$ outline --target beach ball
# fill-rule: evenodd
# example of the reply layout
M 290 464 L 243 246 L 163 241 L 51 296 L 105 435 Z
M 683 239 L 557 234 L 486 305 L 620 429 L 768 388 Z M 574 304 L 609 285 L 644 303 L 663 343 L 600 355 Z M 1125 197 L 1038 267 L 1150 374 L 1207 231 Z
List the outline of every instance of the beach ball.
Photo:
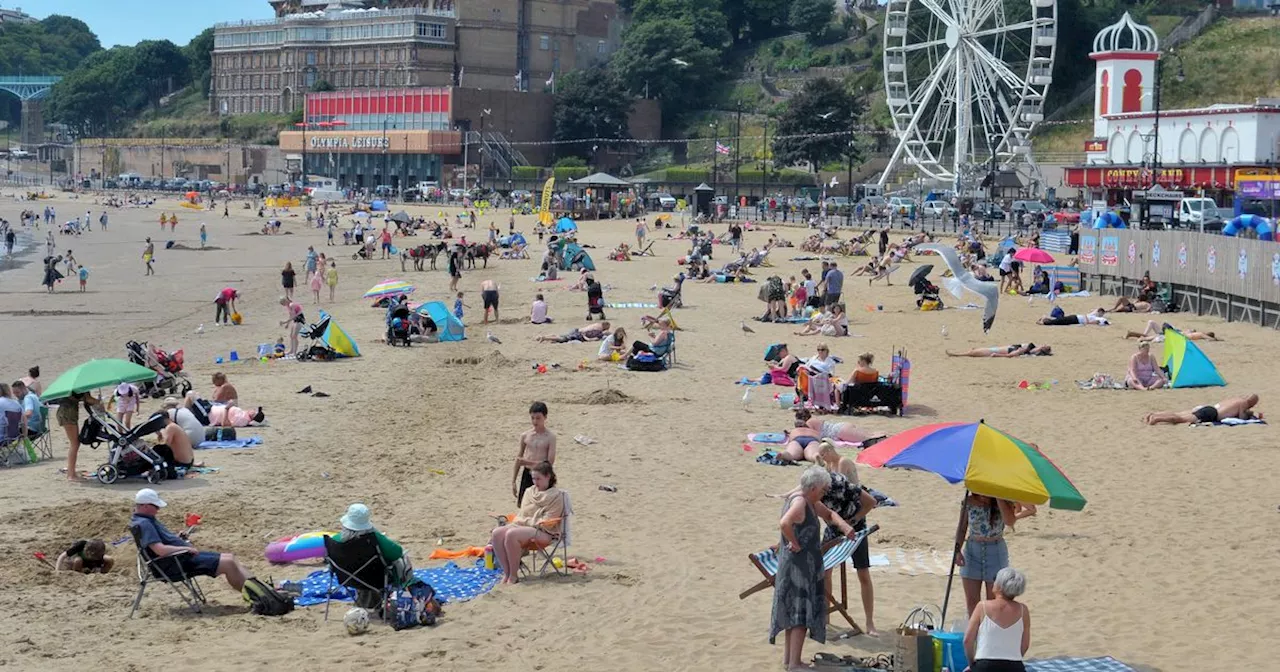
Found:
M 364 633 L 368 630 L 370 622 L 369 612 L 363 608 L 356 607 L 347 611 L 343 619 L 343 623 L 349 635 L 356 636 Z

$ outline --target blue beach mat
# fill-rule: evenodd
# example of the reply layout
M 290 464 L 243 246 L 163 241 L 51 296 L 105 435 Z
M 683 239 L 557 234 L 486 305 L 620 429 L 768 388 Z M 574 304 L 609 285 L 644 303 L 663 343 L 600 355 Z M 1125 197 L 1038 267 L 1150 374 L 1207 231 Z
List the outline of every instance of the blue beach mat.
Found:
M 414 576 L 432 586 L 441 602 L 447 603 L 468 601 L 492 590 L 501 576 L 501 570 L 486 570 L 482 559 L 478 559 L 473 567 L 460 567 L 452 561 L 438 567 L 414 569 Z M 326 590 L 329 584 L 329 573 L 325 570 L 316 570 L 300 581 L 303 593 L 294 599 L 297 606 L 311 606 L 324 603 Z M 356 591 L 334 584 L 331 598 L 336 601 L 354 601 Z
M 613 302 L 609 303 L 606 303 L 606 307 L 612 309 L 655 309 L 659 306 L 655 303 L 630 302 Z
M 262 444 L 262 439 L 257 436 L 236 439 L 219 441 L 205 441 L 194 447 L 198 450 L 211 449 L 227 449 L 255 447 Z
M 1025 662 L 1025 666 L 1028 672 L 1137 672 L 1135 669 L 1109 656 L 1093 658 L 1065 657 L 1039 660 L 1030 660 Z

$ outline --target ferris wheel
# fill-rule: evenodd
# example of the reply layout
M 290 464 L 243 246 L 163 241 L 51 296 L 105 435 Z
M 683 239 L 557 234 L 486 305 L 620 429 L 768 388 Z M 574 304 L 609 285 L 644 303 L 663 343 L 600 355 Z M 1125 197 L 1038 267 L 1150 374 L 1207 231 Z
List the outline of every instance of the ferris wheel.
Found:
M 992 163 L 1002 170 L 1016 170 L 1039 180 L 1038 169 L 1031 159 L 1029 136 L 1036 123 L 1043 119 L 1045 95 L 1051 82 L 1056 44 L 1057 0 L 891 0 L 886 9 L 883 66 L 886 96 L 898 143 L 879 182 L 883 186 L 895 169 L 906 166 L 917 170 L 922 178 L 948 183 L 958 191 L 972 187 L 990 172 Z

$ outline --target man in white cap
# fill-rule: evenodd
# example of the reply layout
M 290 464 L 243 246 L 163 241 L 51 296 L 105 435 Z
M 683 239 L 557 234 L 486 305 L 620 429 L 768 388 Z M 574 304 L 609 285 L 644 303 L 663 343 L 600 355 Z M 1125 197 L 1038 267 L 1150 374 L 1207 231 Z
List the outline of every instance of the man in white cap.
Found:
M 177 556 L 177 560 L 188 576 L 224 576 L 230 586 L 239 592 L 250 575 L 244 567 L 231 553 L 200 552 L 182 535 L 174 534 L 155 518 L 156 513 L 167 505 L 153 488 L 145 488 L 138 491 L 135 496 L 134 512 L 129 525 L 139 529 L 139 543 L 157 557 Z
M 347 512 L 339 519 L 343 530 L 335 539 L 340 542 L 347 541 L 356 537 L 371 534 L 376 538 L 382 557 L 391 568 L 397 585 L 404 585 L 414 576 L 411 563 L 400 544 L 388 538 L 374 527 L 370 520 L 370 512 L 367 506 L 361 503 L 350 504 Z

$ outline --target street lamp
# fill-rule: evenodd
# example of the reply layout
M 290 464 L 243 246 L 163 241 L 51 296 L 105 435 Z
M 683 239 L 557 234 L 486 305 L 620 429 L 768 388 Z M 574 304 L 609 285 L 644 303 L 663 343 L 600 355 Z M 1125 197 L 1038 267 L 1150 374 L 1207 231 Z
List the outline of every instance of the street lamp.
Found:
M 382 125 L 382 141 L 381 146 L 383 157 L 383 166 L 381 176 L 383 180 L 389 180 L 388 175 L 388 142 L 387 135 L 388 125 L 390 124 L 391 128 L 395 128 L 390 116 L 385 116 Z M 381 185 L 375 185 L 375 192 L 377 187 Z
M 1163 87 L 1162 81 L 1163 59 L 1158 57 L 1155 64 L 1154 107 L 1154 126 L 1153 155 L 1151 177 L 1151 186 L 1157 185 L 1161 161 L 1159 145 L 1160 134 L 1161 95 Z M 1184 66 L 1182 56 L 1171 50 L 1168 55 L 1174 57 L 1178 62 L 1178 70 L 1176 76 L 1177 81 L 1181 82 L 1185 81 Z

